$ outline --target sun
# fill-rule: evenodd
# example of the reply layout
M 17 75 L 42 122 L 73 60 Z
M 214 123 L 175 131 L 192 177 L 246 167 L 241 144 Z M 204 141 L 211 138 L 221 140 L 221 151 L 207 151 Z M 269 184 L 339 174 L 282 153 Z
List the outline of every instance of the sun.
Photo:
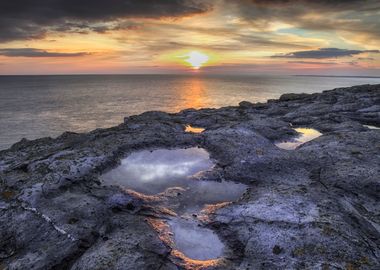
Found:
M 192 51 L 190 52 L 184 56 L 184 61 L 190 64 L 193 69 L 198 69 L 202 67 L 203 65 L 209 61 L 209 56 L 206 55 L 206 54 L 196 51 Z

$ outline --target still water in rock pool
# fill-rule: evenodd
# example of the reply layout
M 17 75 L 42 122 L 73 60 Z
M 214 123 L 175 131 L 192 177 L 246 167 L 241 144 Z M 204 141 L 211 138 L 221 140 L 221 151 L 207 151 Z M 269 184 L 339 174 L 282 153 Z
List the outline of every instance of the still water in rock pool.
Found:
M 195 220 L 188 220 L 181 218 L 168 221 L 169 225 L 174 237 L 174 241 L 176 248 L 182 252 L 188 257 L 192 259 L 201 260 L 207 260 L 214 259 L 219 257 L 223 254 L 224 246 L 216 234 L 211 230 L 207 228 L 203 228 L 199 226 L 199 222 Z
M 299 136 L 288 141 L 280 142 L 276 143 L 276 146 L 283 149 L 288 150 L 293 150 L 297 148 L 299 146 L 318 137 L 322 135 L 322 133 L 321 133 L 315 129 L 309 128 L 295 128 L 296 131 L 301 134 Z
M 198 148 L 189 148 L 187 149 L 180 149 L 170 150 L 162 149 L 151 151 L 146 150 L 133 153 L 121 161 L 121 165 L 105 174 L 103 176 L 107 184 L 119 185 L 126 188 L 142 193 L 151 195 L 163 192 L 169 187 L 186 186 L 189 177 L 201 172 L 212 168 L 213 164 L 209 158 L 209 154 L 205 150 Z
M 186 125 L 185 130 L 185 132 L 196 133 L 201 133 L 206 129 L 199 127 L 194 127 L 190 125 Z
M 195 176 L 202 172 L 212 169 L 214 165 L 209 156 L 208 152 L 203 149 L 194 147 L 185 149 L 162 149 L 151 151 L 146 150 L 133 153 L 121 161 L 121 165 L 101 176 L 104 185 L 117 185 L 125 189 L 140 193 L 166 199 L 156 205 L 168 208 L 177 215 L 165 217 L 166 223 L 170 231 L 172 247 L 192 260 L 209 260 L 220 258 L 223 254 L 225 247 L 219 238 L 211 229 L 205 228 L 199 218 L 204 215 L 204 210 L 207 206 L 234 201 L 240 198 L 247 189 L 245 185 L 228 181 L 210 181 L 200 180 Z
M 380 127 L 378 127 L 370 125 L 362 125 L 370 129 L 380 129 Z

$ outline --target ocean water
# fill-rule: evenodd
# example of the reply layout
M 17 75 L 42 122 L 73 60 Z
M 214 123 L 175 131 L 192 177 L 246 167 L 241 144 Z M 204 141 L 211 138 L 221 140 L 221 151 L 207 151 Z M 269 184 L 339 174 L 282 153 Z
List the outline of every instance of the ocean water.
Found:
M 344 87 L 362 84 L 371 84 L 380 83 L 380 78 L 280 76 L 222 76 L 148 75 L 69 75 L 65 76 L 0 76 L 0 149 L 4 149 L 23 138 L 32 139 L 48 136 L 55 137 L 65 131 L 84 132 L 97 128 L 109 127 L 122 123 L 124 117 L 141 113 L 148 110 L 158 110 L 170 112 L 176 112 L 186 108 L 218 107 L 238 104 L 242 100 L 256 102 L 278 97 L 284 93 L 312 93 L 339 87 Z

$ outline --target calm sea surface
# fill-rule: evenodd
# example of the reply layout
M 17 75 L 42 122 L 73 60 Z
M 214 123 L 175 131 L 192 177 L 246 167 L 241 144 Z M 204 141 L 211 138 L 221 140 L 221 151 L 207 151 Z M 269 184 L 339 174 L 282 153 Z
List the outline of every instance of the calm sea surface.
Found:
M 277 98 L 284 93 L 318 92 L 338 87 L 343 87 L 361 84 L 371 84 L 380 83 L 380 78 L 326 77 L 268 76 L 192 76 L 170 75 L 79 75 L 77 76 L 0 76 L 0 149 L 4 149 L 23 138 L 33 139 L 48 136 L 57 136 L 66 131 L 83 132 L 98 128 L 109 127 L 122 123 L 124 117 L 141 113 L 148 110 L 158 110 L 170 112 L 175 112 L 186 108 L 217 107 L 232 105 L 236 105 L 244 99 L 253 102 L 264 101 L 270 98 Z

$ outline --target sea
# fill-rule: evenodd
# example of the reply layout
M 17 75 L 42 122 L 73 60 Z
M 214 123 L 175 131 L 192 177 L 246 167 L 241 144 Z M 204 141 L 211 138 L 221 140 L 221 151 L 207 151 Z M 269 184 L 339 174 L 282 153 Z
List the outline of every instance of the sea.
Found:
M 228 75 L 197 75 L 58 75 L 36 76 L 0 76 L 0 150 L 5 149 L 23 138 L 32 139 L 43 137 L 55 137 L 66 131 L 79 132 L 85 132 L 98 128 L 104 128 L 114 126 L 122 123 L 124 117 L 139 114 L 146 111 L 155 110 L 169 112 L 177 112 L 186 108 L 216 108 L 225 106 L 236 105 L 241 101 L 260 102 L 276 98 L 285 93 L 313 93 L 340 87 L 345 87 L 364 84 L 380 84 L 380 78 L 362 77 L 334 77 L 298 76 Z

